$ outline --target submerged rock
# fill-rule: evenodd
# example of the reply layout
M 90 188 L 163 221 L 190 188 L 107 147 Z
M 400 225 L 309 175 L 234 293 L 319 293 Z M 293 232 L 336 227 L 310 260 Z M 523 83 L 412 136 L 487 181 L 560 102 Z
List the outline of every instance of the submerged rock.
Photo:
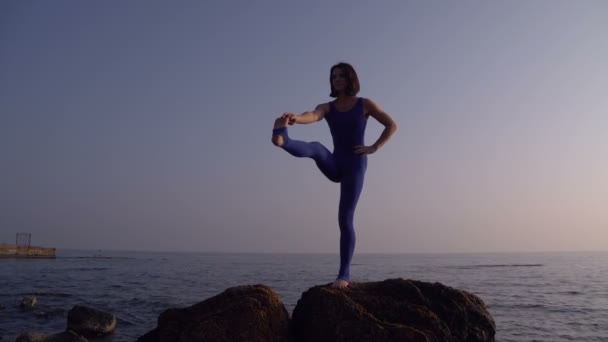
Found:
M 230 288 L 217 295 L 192 306 L 181 309 L 168 309 L 159 316 L 157 327 L 138 339 L 139 342 L 174 341 L 231 341 L 245 341 L 258 342 L 289 341 L 289 318 L 287 310 L 277 295 L 270 287 L 263 285 L 245 285 Z
M 84 306 L 76 305 L 68 313 L 68 324 L 67 329 L 86 337 L 92 337 L 103 336 L 112 333 L 116 326 L 116 317 L 112 314 Z
M 32 295 L 28 296 L 24 296 L 20 305 L 21 308 L 23 309 L 30 310 L 34 308 L 37 302 L 37 300 L 36 296 L 30 296 Z
M 494 341 L 495 325 L 482 300 L 473 294 L 436 283 L 430 283 L 400 279 L 390 279 L 381 282 L 351 283 L 347 289 L 341 290 L 323 286 L 316 286 L 303 293 L 294 310 L 292 320 L 293 333 L 296 341 L 406 341 Z
M 77 305 L 72 308 L 68 313 L 67 324 L 67 328 L 64 332 L 53 334 L 44 334 L 33 332 L 26 332 L 17 337 L 16 342 L 85 342 L 88 340 L 84 337 L 95 337 L 107 335 L 113 331 L 116 326 L 116 318 L 111 314 L 99 310 Z M 42 312 L 43 317 L 46 317 L 46 313 Z

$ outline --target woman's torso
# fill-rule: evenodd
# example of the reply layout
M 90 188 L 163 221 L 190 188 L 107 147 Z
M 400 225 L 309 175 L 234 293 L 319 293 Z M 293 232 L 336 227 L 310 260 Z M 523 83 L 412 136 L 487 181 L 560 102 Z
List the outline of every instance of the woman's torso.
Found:
M 355 146 L 364 145 L 364 135 L 367 121 L 365 116 L 364 109 L 363 98 L 359 97 L 351 108 L 344 111 L 339 111 L 333 101 L 329 103 L 330 111 L 325 117 L 329 126 L 334 146 L 334 154 L 347 155 L 354 155 L 353 150 Z

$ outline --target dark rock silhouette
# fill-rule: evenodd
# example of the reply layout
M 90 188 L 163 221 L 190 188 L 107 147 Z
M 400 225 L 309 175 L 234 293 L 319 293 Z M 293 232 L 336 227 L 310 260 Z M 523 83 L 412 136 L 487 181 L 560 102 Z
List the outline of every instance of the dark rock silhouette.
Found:
M 440 284 L 400 279 L 391 279 L 379 282 L 351 283 L 347 289 L 339 290 L 324 286 L 317 286 L 310 289 L 303 294 L 294 310 L 292 319 L 293 331 L 296 341 L 412 341 L 494 341 L 495 325 L 482 300 L 475 295 Z
M 114 315 L 95 309 L 83 306 L 75 305 L 68 313 L 68 324 L 67 329 L 85 337 L 92 337 L 108 335 L 116 328 L 116 318 Z
M 23 309 L 28 310 L 32 310 L 36 305 L 37 304 L 37 300 L 36 296 L 30 295 L 26 296 L 24 296 L 21 302 L 20 307 Z
M 277 295 L 270 287 L 263 285 L 247 285 L 230 288 L 217 295 L 190 307 L 179 309 L 168 309 L 159 316 L 157 327 L 138 339 L 139 342 L 168 341 L 243 341 L 258 342 L 289 341 L 289 314 Z
M 495 324 L 481 299 L 470 293 L 440 284 L 400 279 L 390 279 L 381 282 L 353 283 L 346 289 L 334 289 L 327 285 L 314 287 L 304 292 L 295 309 L 291 321 L 284 306 L 271 288 L 264 285 L 241 286 L 230 288 L 218 295 L 187 308 L 167 310 L 160 315 L 157 328 L 139 338 L 138 342 L 175 341 L 293 341 L 300 342 L 355 341 L 495 341 Z
M 43 334 L 35 332 L 25 332 L 18 336 L 16 342 L 85 342 L 88 340 L 84 337 L 95 337 L 104 336 L 112 333 L 116 326 L 116 319 L 114 315 L 95 309 L 83 306 L 76 305 L 68 312 L 67 329 L 62 332 L 54 334 Z

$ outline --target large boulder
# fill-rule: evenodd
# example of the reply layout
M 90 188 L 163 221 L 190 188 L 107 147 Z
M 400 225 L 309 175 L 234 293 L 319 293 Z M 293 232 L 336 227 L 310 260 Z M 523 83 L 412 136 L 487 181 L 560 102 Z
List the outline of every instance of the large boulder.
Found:
M 399 279 L 391 279 L 380 282 L 352 283 L 345 289 L 336 289 L 326 286 L 316 286 L 306 291 L 298 302 L 292 316 L 293 333 L 296 341 L 312 341 L 316 342 L 331 341 L 494 341 L 495 325 L 482 300 L 473 294 L 436 283 Z
M 175 341 L 187 342 L 192 341 L 228 341 L 232 342 L 241 341 L 260 342 L 289 341 L 289 316 L 285 307 L 276 294 L 270 287 L 263 285 L 246 285 L 227 289 L 222 293 L 187 308 L 175 309 L 168 309 L 159 316 L 157 328 L 138 338 L 138 342 Z
M 68 312 L 68 324 L 67 329 L 75 332 L 80 335 L 87 337 L 94 337 L 107 335 L 113 332 L 116 326 L 116 317 L 112 314 L 102 311 L 84 306 L 76 305 Z

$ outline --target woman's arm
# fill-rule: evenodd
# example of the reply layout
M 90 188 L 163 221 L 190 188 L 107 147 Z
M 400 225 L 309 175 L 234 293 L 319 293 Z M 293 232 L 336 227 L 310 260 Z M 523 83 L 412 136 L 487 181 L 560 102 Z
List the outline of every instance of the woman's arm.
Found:
M 376 104 L 370 99 L 364 98 L 364 110 L 372 117 L 385 126 L 385 127 L 381 135 L 376 142 L 372 145 L 368 147 L 364 146 L 357 146 L 355 149 L 355 153 L 360 154 L 369 154 L 375 152 L 387 142 L 397 129 L 397 125 L 393 120 L 390 115 L 385 112 Z
M 325 103 L 326 104 L 320 104 L 316 107 L 314 111 L 309 111 L 298 115 L 294 115 L 290 116 L 289 120 L 289 124 L 292 125 L 296 123 L 299 124 L 309 124 L 323 119 L 329 110 L 329 106 Z

